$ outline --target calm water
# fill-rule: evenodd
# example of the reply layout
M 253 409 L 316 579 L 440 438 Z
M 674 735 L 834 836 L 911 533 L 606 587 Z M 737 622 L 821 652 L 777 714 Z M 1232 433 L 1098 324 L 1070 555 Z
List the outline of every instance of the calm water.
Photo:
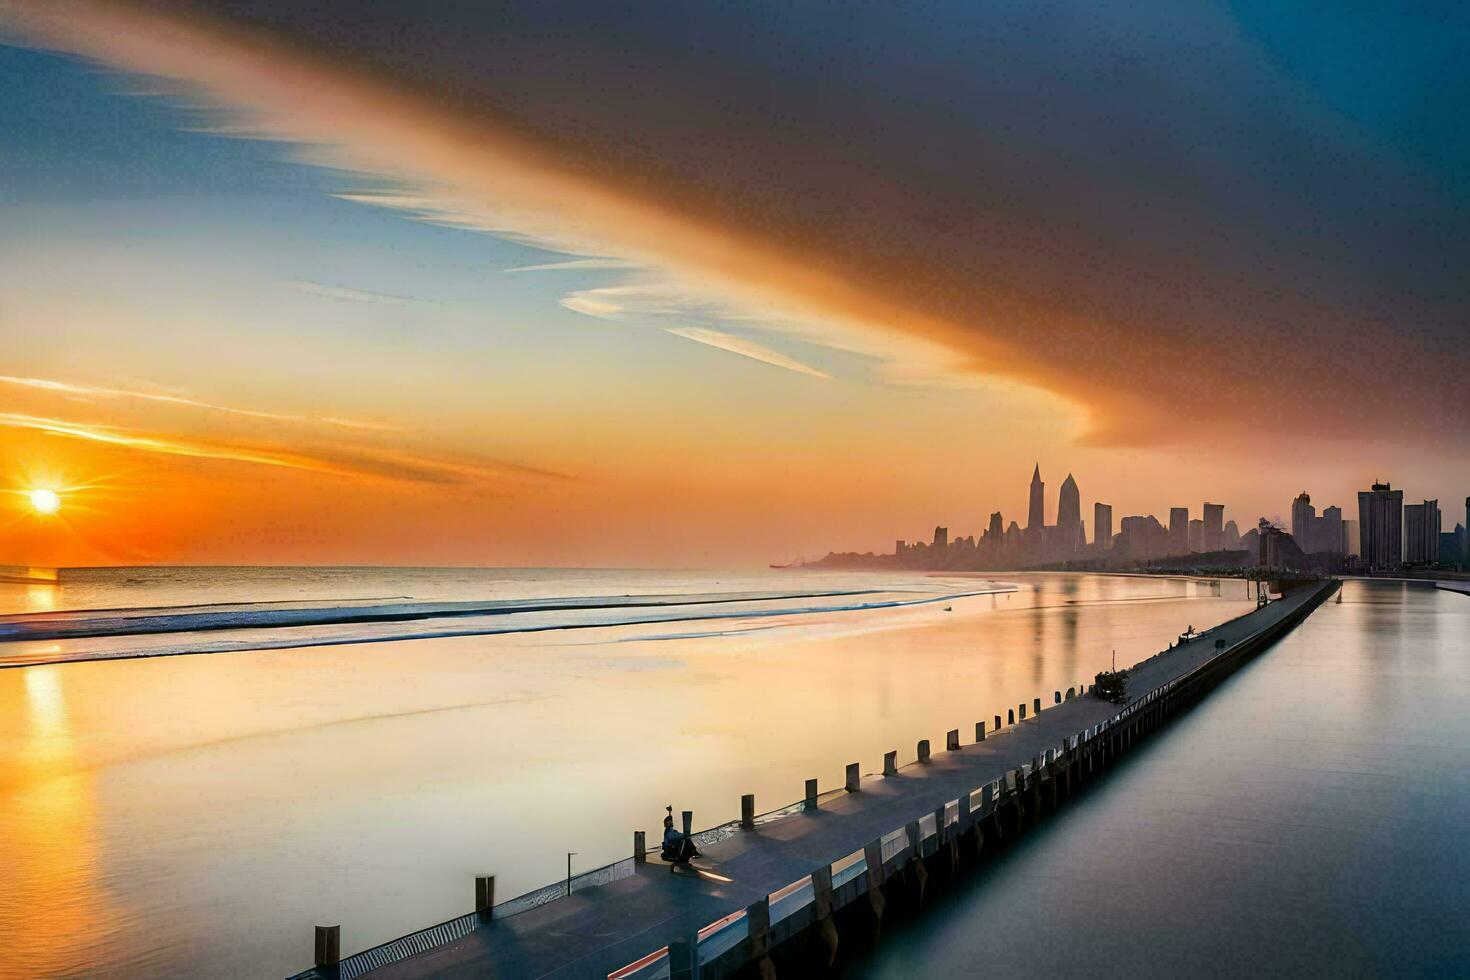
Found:
M 1242 582 L 1022 574 L 999 584 L 963 576 L 395 570 L 195 570 L 95 571 L 45 595 L 28 586 L 0 586 L 0 612 L 224 603 L 466 600 L 657 594 L 689 600 L 658 621 L 624 622 L 618 609 L 518 614 L 536 630 L 250 651 L 282 629 L 0 644 L 0 659 L 17 648 L 56 659 L 107 654 L 122 644 L 150 650 L 235 649 L 203 655 L 59 663 L 0 670 L 0 976 L 282 976 L 309 964 L 313 923 L 341 922 L 346 952 L 467 911 L 475 873 L 494 872 L 506 898 L 561 877 L 569 850 L 579 871 L 626 856 L 634 829 L 656 832 L 665 802 L 694 810 L 698 827 L 737 817 L 740 793 L 755 792 L 760 810 L 797 800 L 808 776 L 836 786 L 849 760 L 877 769 L 889 747 L 911 757 L 915 742 L 1082 681 L 1116 657 L 1129 664 L 1158 650 L 1187 625 L 1208 626 L 1250 609 Z M 359 627 L 299 627 L 303 643 Z M 715 593 L 745 596 L 715 609 L 697 598 Z M 862 597 L 790 598 L 823 592 L 862 592 Z M 437 619 L 395 630 L 435 630 Z
M 1349 581 L 1341 604 L 1326 604 L 1276 647 L 1254 662 L 1082 799 L 917 924 L 889 933 L 875 960 L 856 973 L 872 977 L 1136 974 L 1155 976 L 1324 976 L 1465 975 L 1470 961 L 1470 850 L 1465 846 L 1470 793 L 1470 597 L 1417 586 Z

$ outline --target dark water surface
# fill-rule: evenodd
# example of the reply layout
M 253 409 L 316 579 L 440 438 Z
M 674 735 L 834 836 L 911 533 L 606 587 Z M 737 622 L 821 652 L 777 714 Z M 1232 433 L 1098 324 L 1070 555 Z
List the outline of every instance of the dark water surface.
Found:
M 1470 968 L 1470 613 L 1470 597 L 1416 585 L 1346 582 L 1341 604 L 1329 603 L 1277 644 L 989 869 L 967 881 L 918 920 L 889 931 L 874 958 L 853 972 L 869 977 L 1140 974 L 1151 976 L 1295 975 L 1299 976 L 1468 975 Z

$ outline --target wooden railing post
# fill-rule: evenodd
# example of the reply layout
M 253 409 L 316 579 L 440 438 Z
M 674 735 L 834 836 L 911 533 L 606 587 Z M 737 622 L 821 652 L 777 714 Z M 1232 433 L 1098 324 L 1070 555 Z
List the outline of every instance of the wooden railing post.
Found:
M 323 926 L 319 925 L 315 927 L 314 944 L 315 948 L 314 965 L 319 968 L 331 968 L 335 973 L 335 969 L 340 963 L 340 925 Z
M 480 920 L 487 920 L 491 918 L 495 900 L 495 875 L 476 876 L 475 883 L 475 910 Z M 643 832 L 639 832 L 636 837 L 641 837 Z

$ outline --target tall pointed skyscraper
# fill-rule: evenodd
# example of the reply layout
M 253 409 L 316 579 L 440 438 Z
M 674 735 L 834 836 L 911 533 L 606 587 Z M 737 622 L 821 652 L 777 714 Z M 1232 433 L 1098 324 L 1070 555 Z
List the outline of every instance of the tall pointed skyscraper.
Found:
M 1044 526 L 1044 483 L 1039 475 L 1039 462 L 1035 467 L 1030 485 L 1030 497 L 1027 530 L 1039 533 Z
M 1035 467 L 1030 487 L 1030 497 L 1027 528 L 1025 534 L 1024 561 L 1033 562 L 1042 560 L 1044 553 L 1045 521 L 1044 516 L 1044 484 L 1039 475 L 1039 462 Z
M 1072 475 L 1068 474 L 1059 492 L 1057 519 L 1057 553 L 1070 554 L 1080 549 L 1083 542 L 1079 540 L 1081 534 L 1080 495 L 1077 485 Z

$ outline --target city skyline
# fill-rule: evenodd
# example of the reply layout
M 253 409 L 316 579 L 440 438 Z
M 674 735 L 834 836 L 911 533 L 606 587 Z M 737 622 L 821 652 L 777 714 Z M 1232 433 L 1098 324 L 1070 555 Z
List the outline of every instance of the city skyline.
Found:
M 1093 502 L 1094 526 L 1090 539 L 1080 518 L 1080 488 L 1069 472 L 1055 500 L 1056 523 L 1046 524 L 1046 484 L 1039 461 L 1034 466 L 1027 493 L 1027 525 L 1005 520 L 1004 511 L 992 511 L 981 534 L 965 534 L 963 526 L 936 525 L 930 540 L 896 538 L 892 554 L 834 550 L 817 564 L 870 566 L 891 558 L 908 567 L 965 568 L 1095 566 L 1098 561 L 1128 562 L 1236 552 L 1246 557 L 1223 563 L 1300 566 L 1316 555 L 1315 571 L 1385 572 L 1444 563 L 1451 566 L 1470 565 L 1470 497 L 1466 497 L 1462 521 L 1445 530 L 1437 499 L 1405 505 L 1402 490 L 1378 482 L 1358 493 L 1358 518 L 1347 519 L 1338 504 L 1325 505 L 1319 515 L 1308 491 L 1300 491 L 1289 503 L 1290 522 L 1262 514 L 1241 531 L 1237 518 L 1225 519 L 1226 505 L 1204 500 L 1195 519 L 1189 506 L 1168 506 L 1166 521 L 1151 513 L 1123 515 L 1114 534 L 1112 505 L 1104 501 Z

